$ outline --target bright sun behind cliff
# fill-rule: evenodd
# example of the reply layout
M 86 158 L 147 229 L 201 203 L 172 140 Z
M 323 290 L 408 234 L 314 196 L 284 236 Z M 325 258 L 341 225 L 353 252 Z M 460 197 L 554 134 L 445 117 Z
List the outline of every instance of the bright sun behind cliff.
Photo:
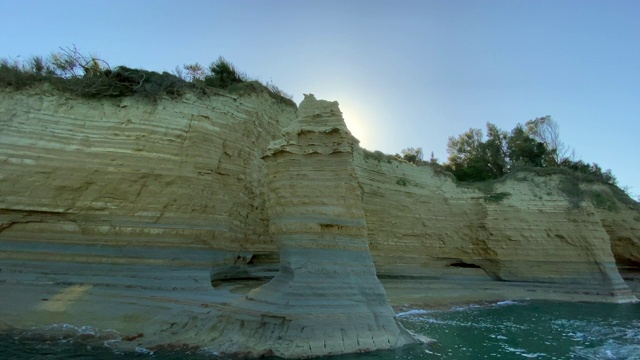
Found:
M 369 135 L 362 116 L 357 110 L 357 108 L 345 102 L 340 102 L 340 108 L 342 112 L 345 122 L 349 130 L 360 142 L 360 146 L 366 148 L 369 144 Z

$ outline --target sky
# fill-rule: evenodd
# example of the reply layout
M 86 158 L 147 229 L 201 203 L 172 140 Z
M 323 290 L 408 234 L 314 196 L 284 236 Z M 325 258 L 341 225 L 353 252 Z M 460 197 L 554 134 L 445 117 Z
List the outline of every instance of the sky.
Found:
M 175 67 L 197 62 L 206 66 L 221 55 L 251 77 L 275 84 L 300 102 L 304 93 L 313 93 L 317 98 L 338 101 L 348 126 L 364 148 L 395 154 L 408 147 L 422 147 L 428 159 L 431 152 L 442 162 L 447 160 L 447 139 L 491 122 L 506 131 L 533 118 L 549 115 L 559 124 L 561 140 L 575 150 L 578 159 L 612 170 L 621 187 L 628 187 L 634 198 L 640 194 L 640 6 L 638 0 L 388 0 L 134 0 L 55 0 L 0 0 L 0 57 L 23 59 L 35 55 L 47 55 L 61 47 L 76 46 L 81 52 L 96 55 L 112 64 L 158 71 L 173 71 Z

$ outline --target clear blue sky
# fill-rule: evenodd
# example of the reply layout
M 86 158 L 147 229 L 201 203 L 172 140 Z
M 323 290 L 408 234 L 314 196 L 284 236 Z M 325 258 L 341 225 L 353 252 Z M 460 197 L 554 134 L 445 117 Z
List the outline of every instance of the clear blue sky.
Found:
M 447 138 L 491 121 L 506 130 L 538 116 L 551 115 L 560 125 L 561 137 L 581 159 L 612 169 L 621 186 L 630 186 L 633 193 L 640 194 L 640 1 L 634 0 L 503 0 L 349 1 L 262 0 L 196 1 L 187 0 L 71 1 L 0 0 L 0 57 L 46 55 L 62 46 L 76 45 L 82 51 L 98 55 L 112 64 L 170 72 L 177 65 L 198 62 L 206 65 L 221 55 L 252 77 L 273 82 L 300 102 L 303 93 L 313 93 L 319 98 L 339 101 L 349 127 L 365 148 L 393 153 L 410 146 L 423 148 L 427 156 L 432 150 L 441 161 L 446 160 Z

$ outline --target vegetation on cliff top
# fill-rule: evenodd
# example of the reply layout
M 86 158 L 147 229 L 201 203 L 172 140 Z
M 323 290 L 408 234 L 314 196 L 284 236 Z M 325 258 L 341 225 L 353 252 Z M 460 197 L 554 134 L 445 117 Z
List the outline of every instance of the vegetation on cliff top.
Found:
M 591 164 L 578 160 L 574 160 L 569 154 L 569 148 L 560 140 L 558 124 L 550 116 L 546 116 L 527 121 L 524 125 L 518 123 L 515 128 L 508 132 L 502 130 L 492 123 L 486 123 L 486 140 L 481 129 L 472 129 L 458 136 L 449 138 L 448 147 L 449 158 L 445 168 L 453 173 L 456 178 L 461 181 L 480 181 L 498 178 L 524 167 L 539 168 L 566 168 L 587 176 L 598 182 L 617 186 L 617 180 L 610 170 L 604 170 L 596 163 Z
M 563 192 L 573 207 L 579 207 L 583 200 L 588 200 L 596 207 L 613 211 L 617 210 L 616 199 L 626 205 L 639 209 L 639 204 L 628 196 L 627 189 L 619 189 L 615 177 L 610 170 L 604 170 L 596 163 L 590 164 L 574 158 L 573 153 L 560 139 L 558 125 L 549 115 L 528 121 L 524 124 L 518 124 L 509 132 L 500 129 L 492 123 L 486 123 L 486 138 L 482 129 L 471 129 L 456 137 L 450 137 L 448 144 L 449 160 L 441 165 L 432 153 L 428 161 L 423 160 L 424 154 L 422 148 L 407 148 L 402 150 L 401 154 L 386 155 L 379 151 L 373 152 L 365 150 L 365 159 L 390 162 L 392 160 L 401 161 L 421 166 L 430 166 L 436 175 L 447 174 L 461 183 L 476 183 L 477 188 L 487 194 L 485 200 L 489 202 L 499 202 L 508 197 L 509 193 L 494 193 L 495 182 L 499 181 L 509 174 L 526 171 L 542 176 L 551 175 L 562 175 L 559 190 Z M 609 186 L 609 192 L 583 189 L 579 184 L 600 183 Z
M 265 90 L 274 99 L 288 105 L 295 106 L 291 95 L 287 94 L 271 83 L 263 84 L 238 71 L 234 66 L 222 57 L 213 62 L 206 68 L 197 63 L 176 67 L 173 74 L 166 72 L 161 73 L 139 69 L 132 69 L 125 66 L 112 67 L 105 61 L 94 56 L 83 54 L 73 46 L 53 53 L 47 57 L 35 56 L 25 61 L 0 59 L 0 86 L 21 89 L 41 83 L 47 83 L 60 90 L 89 98 L 137 96 L 147 99 L 157 100 L 164 96 L 178 97 L 190 92 L 206 94 L 208 89 L 215 88 L 237 93 Z

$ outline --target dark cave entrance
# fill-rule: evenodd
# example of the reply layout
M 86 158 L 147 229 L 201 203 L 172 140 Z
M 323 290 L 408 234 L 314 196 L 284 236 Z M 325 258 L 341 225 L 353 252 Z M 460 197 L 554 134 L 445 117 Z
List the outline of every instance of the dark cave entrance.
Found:
M 448 267 L 467 268 L 473 268 L 482 269 L 482 267 L 478 265 L 464 262 L 462 261 L 456 261 L 449 264 Z
M 631 259 L 616 251 L 615 247 L 612 247 L 613 252 L 616 266 L 620 275 L 627 285 L 636 296 L 640 296 L 640 262 L 633 259 Z

